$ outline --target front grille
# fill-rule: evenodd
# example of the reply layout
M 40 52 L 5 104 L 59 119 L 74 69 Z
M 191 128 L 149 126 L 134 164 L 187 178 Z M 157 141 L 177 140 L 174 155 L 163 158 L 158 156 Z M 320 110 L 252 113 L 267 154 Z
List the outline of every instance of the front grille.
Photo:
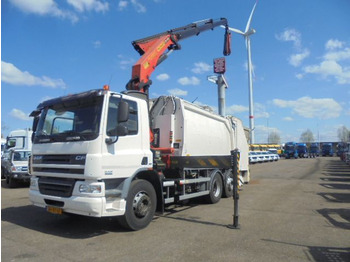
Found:
M 35 172 L 39 172 L 54 173 L 71 174 L 84 174 L 84 169 L 78 169 L 60 168 L 48 168 L 34 167 L 33 170 Z
M 80 165 L 85 165 L 86 155 L 84 154 L 75 154 L 73 155 L 34 155 L 33 158 L 33 164 L 58 164 L 65 165 L 69 164 Z
M 39 190 L 41 194 L 46 195 L 64 197 L 71 197 L 76 180 L 74 179 L 62 178 L 58 178 L 42 177 L 40 178 L 39 179 Z
M 62 174 L 83 175 L 84 173 L 84 168 L 86 160 L 86 154 L 61 155 L 32 155 L 32 167 L 34 172 L 47 173 L 58 173 Z

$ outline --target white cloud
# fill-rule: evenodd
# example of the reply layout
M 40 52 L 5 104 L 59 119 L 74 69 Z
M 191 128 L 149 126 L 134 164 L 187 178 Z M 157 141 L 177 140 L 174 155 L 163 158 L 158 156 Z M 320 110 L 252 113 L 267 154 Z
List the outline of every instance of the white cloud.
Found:
M 255 109 L 254 117 L 257 118 L 269 118 L 270 116 L 270 115 L 266 110 L 266 109 L 265 105 L 264 105 L 260 103 L 254 103 L 254 111 Z
M 136 11 L 136 12 L 141 13 L 145 13 L 147 10 L 145 6 L 141 4 L 138 0 L 130 0 Z
M 170 77 L 168 74 L 164 73 L 162 74 L 160 74 L 155 78 L 160 81 L 165 81 L 169 79 Z
M 228 107 L 226 107 L 226 114 L 233 115 L 235 114 L 249 111 L 249 108 L 245 106 L 239 105 L 232 105 Z
M 319 65 L 312 65 L 304 67 L 303 69 L 305 73 L 318 74 L 325 78 L 332 76 L 337 80 L 338 84 L 349 84 L 350 82 L 350 68 L 348 67 L 343 67 L 335 61 L 333 60 L 324 60 L 326 61 L 322 61 Z
M 293 112 L 303 117 L 308 118 L 316 118 L 323 119 L 338 118 L 342 110 L 342 106 L 332 98 L 326 98 L 316 99 L 305 96 L 300 98 L 296 100 L 290 100 L 274 99 L 273 104 L 279 107 L 284 108 L 291 108 Z
M 10 113 L 11 116 L 18 119 L 28 121 L 32 120 L 31 119 L 29 116 L 29 114 L 27 114 L 22 111 L 18 109 L 14 108 Z
M 319 64 L 304 66 L 303 70 L 305 74 L 313 74 L 320 75 L 324 79 L 334 78 L 338 84 L 350 84 L 350 48 L 345 46 L 346 43 L 338 40 L 330 39 L 325 45 L 326 51 L 322 58 L 322 60 Z
M 60 9 L 54 0 L 39 0 L 33 1 L 13 0 L 9 0 L 12 4 L 23 12 L 28 13 L 45 16 L 43 15 L 48 15 L 64 19 L 68 19 L 72 21 L 73 23 L 78 21 L 78 17 L 73 13 L 69 11 Z
M 67 3 L 71 5 L 79 12 L 91 11 L 100 12 L 105 12 L 109 10 L 109 4 L 108 2 L 104 2 L 97 0 L 67 0 Z
M 179 79 L 178 78 L 178 83 L 185 86 L 186 85 L 198 85 L 200 84 L 200 80 L 196 77 L 192 76 L 194 77 L 183 77 Z
M 304 75 L 300 73 L 299 73 L 295 75 L 297 79 L 301 80 L 302 78 L 303 80 Z
M 276 37 L 278 40 L 287 42 L 289 41 L 293 42 L 294 47 L 299 48 L 301 45 L 301 36 L 300 31 L 299 33 L 296 29 L 290 28 L 292 29 L 286 29 L 281 33 L 277 35 L 276 36 Z
M 94 49 L 95 47 L 96 49 L 101 47 L 101 43 L 102 45 L 101 41 L 97 40 L 93 42 Z
M 118 59 L 120 60 L 119 62 L 120 68 L 124 70 L 128 69 L 132 68 L 131 67 L 135 62 L 136 61 L 132 58 L 128 58 L 123 55 L 118 55 Z
M 27 71 L 22 71 L 12 64 L 7 62 L 1 61 L 1 68 L 2 66 L 1 75 L 2 81 L 6 83 L 14 85 L 35 86 L 39 86 L 55 88 L 60 88 L 65 89 L 66 85 L 62 79 L 53 79 L 49 77 L 46 76 L 38 77 L 31 74 Z
M 332 60 L 336 61 L 349 60 L 350 58 L 350 48 L 343 48 L 345 49 L 341 50 L 329 52 L 324 55 L 324 59 L 327 60 Z
M 342 48 L 344 43 L 345 42 L 342 42 L 336 39 L 332 39 L 328 40 L 325 46 L 325 48 L 329 50 L 333 50 L 338 48 Z
M 174 89 L 167 90 L 169 91 L 167 92 L 171 95 L 178 96 L 187 96 L 188 92 L 188 91 L 183 90 L 176 88 Z
M 289 63 L 295 67 L 298 67 L 302 62 L 302 61 L 310 55 L 310 53 L 308 49 L 304 49 L 301 53 L 296 54 L 292 54 L 289 59 Z
M 196 74 L 200 74 L 205 73 L 211 71 L 213 67 L 210 65 L 206 63 L 202 62 L 199 62 L 194 64 L 195 66 L 191 71 Z
M 128 6 L 128 1 L 121 0 L 120 2 L 119 0 L 118 8 L 121 12 L 122 11 Z
M 290 122 L 295 120 L 291 117 L 284 117 L 283 120 L 285 121 L 289 121 Z

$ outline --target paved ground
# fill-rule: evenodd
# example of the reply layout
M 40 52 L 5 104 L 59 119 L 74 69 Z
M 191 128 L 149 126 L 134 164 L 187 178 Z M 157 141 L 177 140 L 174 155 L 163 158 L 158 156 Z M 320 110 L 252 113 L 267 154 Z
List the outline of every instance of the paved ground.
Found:
M 198 202 L 171 209 L 163 215 L 155 218 L 146 229 L 136 232 L 127 232 L 120 228 L 114 219 L 97 219 L 82 217 L 55 216 L 29 204 L 27 187 L 11 189 L 7 188 L 3 179 L 1 194 L 2 213 L 1 224 L 1 261 L 222 261 L 350 261 L 350 168 L 335 158 L 329 158 L 282 160 L 278 162 L 252 165 L 251 170 L 252 179 L 250 184 L 244 186 L 240 193 L 239 208 L 241 230 L 232 230 L 225 226 L 232 224 L 233 204 L 232 199 L 222 199 L 218 204 L 209 205 Z

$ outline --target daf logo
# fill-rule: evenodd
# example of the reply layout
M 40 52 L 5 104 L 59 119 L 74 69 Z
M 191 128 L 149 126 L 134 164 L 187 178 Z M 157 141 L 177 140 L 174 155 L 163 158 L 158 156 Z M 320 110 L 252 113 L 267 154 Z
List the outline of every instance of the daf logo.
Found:
M 86 156 L 82 155 L 79 155 L 75 157 L 76 162 L 77 161 L 81 161 L 86 159 Z
M 43 156 L 41 155 L 35 155 L 33 158 L 33 160 L 42 160 L 43 158 Z

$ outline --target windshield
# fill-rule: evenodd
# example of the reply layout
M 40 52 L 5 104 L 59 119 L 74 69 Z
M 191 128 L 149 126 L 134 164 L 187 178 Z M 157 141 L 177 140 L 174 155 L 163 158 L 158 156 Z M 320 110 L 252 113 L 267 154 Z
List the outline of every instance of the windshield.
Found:
M 92 140 L 98 137 L 99 131 L 99 127 L 103 100 L 103 96 L 94 96 L 92 97 L 88 97 L 67 101 L 63 101 L 46 107 L 42 110 L 35 136 L 34 143 L 60 142 L 71 141 L 77 141 Z
M 28 161 L 29 157 L 31 154 L 31 152 L 29 151 L 16 151 L 15 153 L 14 151 L 13 157 L 13 161 Z
M 287 150 L 294 150 L 295 148 L 295 146 L 293 145 L 286 145 L 285 148 Z

